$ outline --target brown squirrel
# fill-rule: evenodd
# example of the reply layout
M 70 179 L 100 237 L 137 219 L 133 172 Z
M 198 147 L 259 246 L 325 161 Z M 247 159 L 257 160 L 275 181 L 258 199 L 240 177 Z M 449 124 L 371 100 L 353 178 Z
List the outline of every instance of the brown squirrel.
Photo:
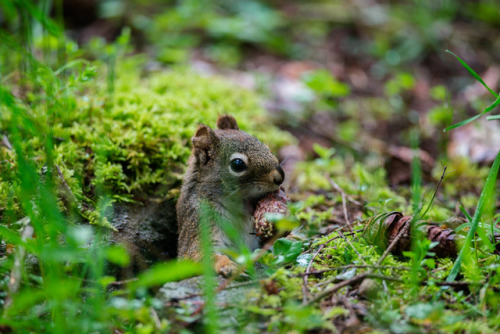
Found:
M 259 240 L 256 236 L 253 221 L 253 214 L 258 201 L 267 194 L 276 191 L 284 181 L 285 174 L 276 157 L 271 153 L 270 149 L 256 138 L 240 130 L 236 121 L 231 115 L 219 116 L 217 123 L 218 130 L 213 130 L 208 126 L 200 124 L 192 140 L 193 150 L 188 162 L 188 168 L 183 180 L 180 196 L 176 206 L 179 231 L 178 256 L 200 261 L 202 257 L 200 246 L 200 218 L 202 205 L 209 208 L 238 231 L 241 241 L 252 250 L 259 248 Z M 238 266 L 226 256 L 220 253 L 217 249 L 235 246 L 234 241 L 226 235 L 217 221 L 209 221 L 212 243 L 215 249 L 215 269 L 217 273 L 227 277 L 235 273 Z

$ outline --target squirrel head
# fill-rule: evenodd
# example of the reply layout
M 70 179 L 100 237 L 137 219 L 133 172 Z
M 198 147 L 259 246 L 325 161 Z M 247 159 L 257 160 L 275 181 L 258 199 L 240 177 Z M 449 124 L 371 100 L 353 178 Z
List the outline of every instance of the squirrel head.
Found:
M 240 130 L 236 121 L 231 115 L 219 116 L 217 123 L 218 130 L 213 130 L 208 126 L 201 124 L 192 139 L 194 161 L 200 180 L 203 182 L 223 186 L 224 196 L 238 196 L 244 200 L 258 199 L 270 192 L 276 191 L 283 182 L 285 176 L 277 158 L 271 153 L 270 149 L 256 138 Z

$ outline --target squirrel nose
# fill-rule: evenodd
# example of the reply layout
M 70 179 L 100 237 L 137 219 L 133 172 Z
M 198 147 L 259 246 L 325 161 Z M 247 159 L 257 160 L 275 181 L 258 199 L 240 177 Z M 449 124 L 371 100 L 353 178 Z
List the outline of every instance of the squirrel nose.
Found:
M 280 165 L 278 165 L 274 174 L 273 181 L 276 185 L 280 185 L 282 184 L 284 180 L 285 174 L 283 170 Z

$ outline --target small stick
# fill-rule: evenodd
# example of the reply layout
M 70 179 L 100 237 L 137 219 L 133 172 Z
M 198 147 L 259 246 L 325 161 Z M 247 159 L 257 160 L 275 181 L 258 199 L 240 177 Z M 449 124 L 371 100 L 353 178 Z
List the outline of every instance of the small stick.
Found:
M 439 189 L 446 175 L 447 166 L 444 166 L 444 168 L 442 174 L 433 194 L 431 199 L 425 211 L 421 214 L 419 218 L 421 218 L 425 217 L 425 216 L 430 209 L 436 196 Z
M 10 150 L 12 151 L 14 150 L 13 147 L 8 138 L 6 135 L 3 135 L 2 138 L 2 142 L 5 146 L 6 147 Z
M 346 226 L 348 226 L 350 231 L 352 232 L 352 227 L 348 217 L 346 201 L 346 195 L 342 188 L 329 177 L 328 179 L 333 188 L 337 190 L 341 195 L 342 201 L 343 211 L 346 224 Z
M 333 293 L 346 286 L 356 283 L 373 274 L 374 269 L 370 269 L 369 271 L 359 274 L 355 276 L 348 280 L 343 281 L 335 285 L 329 289 L 327 289 L 317 295 L 311 300 L 307 304 L 309 305 L 332 293 Z M 396 237 L 391 243 L 382 256 L 376 264 L 378 267 L 393 248 L 409 227 L 409 224 L 406 224 Z
M 399 278 L 390 276 L 382 275 L 373 273 L 368 275 L 368 278 L 380 279 L 383 280 L 399 282 L 403 282 L 403 280 Z
M 19 245 L 15 253 L 14 258 L 14 262 L 11 274 L 9 280 L 7 289 L 8 291 L 8 295 L 5 301 L 5 309 L 9 307 L 13 300 L 13 296 L 17 291 L 20 285 L 21 278 L 22 274 L 22 267 L 26 251 L 24 246 Z M 33 236 L 34 230 L 30 223 L 30 218 L 25 216 L 20 222 L 27 223 L 21 235 L 21 240 L 25 241 Z
M 308 275 L 304 275 L 303 278 L 303 285 L 302 289 L 303 293 L 303 305 L 307 304 L 307 299 L 310 293 L 309 294 L 308 283 Z M 311 267 L 314 260 L 322 249 L 323 249 L 328 242 L 326 242 L 320 246 L 314 255 L 309 262 L 308 265 L 306 269 L 306 273 L 308 273 L 309 272 Z
M 306 271 L 306 275 L 303 276 L 303 285 L 302 289 L 303 293 L 303 305 L 307 304 L 307 298 L 310 293 L 309 294 L 308 285 L 308 273 L 312 265 L 312 264 L 319 253 L 326 245 L 332 241 L 341 237 L 340 235 L 333 237 L 328 240 L 320 246 L 314 255 L 309 262 Z M 355 231 L 348 234 L 348 235 L 352 235 L 356 232 L 360 232 L 359 231 Z M 339 228 L 338 230 L 339 232 L 341 228 Z M 345 239 L 345 234 L 344 237 Z
M 348 280 L 344 280 L 344 281 L 338 283 L 332 287 L 323 291 L 317 295 L 306 304 L 310 305 L 318 301 L 324 297 L 337 291 L 344 287 L 358 282 L 363 280 L 365 278 L 370 274 L 372 274 L 370 272 L 366 272 L 357 275 Z
M 347 265 L 329 268 L 316 271 L 305 271 L 307 272 L 291 275 L 288 277 L 297 277 L 308 276 L 317 275 L 332 271 L 345 269 L 358 268 L 384 269 L 401 270 L 411 270 L 411 268 L 402 266 L 392 266 L 372 265 L 366 264 L 368 265 Z
M 149 308 L 151 317 L 152 318 L 154 323 L 157 330 L 161 330 L 162 326 L 160 319 L 154 307 L 151 307 Z
M 397 243 L 407 231 L 410 225 L 410 223 L 407 223 L 403 228 L 385 251 L 381 257 L 377 262 L 376 265 L 380 265 Z
M 351 198 L 351 196 L 347 195 L 343 189 L 330 177 L 327 177 L 328 180 L 332 187 L 340 193 L 345 195 L 348 201 L 358 206 L 362 206 L 364 205 L 360 202 Z
M 55 166 L 59 177 L 61 180 L 64 189 L 66 200 L 68 203 L 66 204 L 72 205 L 76 205 L 77 201 L 76 197 L 75 196 L 70 187 L 65 179 L 59 166 L 56 164 Z
M 127 284 L 133 282 L 137 281 L 139 279 L 137 278 L 133 278 L 131 279 L 130 279 L 119 281 L 110 282 L 108 285 L 118 286 Z M 94 282 L 96 283 L 96 281 L 91 281 Z
M 363 258 L 361 254 L 359 252 L 351 242 L 343 233 L 340 229 L 338 232 L 341 237 L 345 240 L 356 253 L 358 256 L 358 257 L 362 262 L 362 263 L 366 265 L 366 263 Z

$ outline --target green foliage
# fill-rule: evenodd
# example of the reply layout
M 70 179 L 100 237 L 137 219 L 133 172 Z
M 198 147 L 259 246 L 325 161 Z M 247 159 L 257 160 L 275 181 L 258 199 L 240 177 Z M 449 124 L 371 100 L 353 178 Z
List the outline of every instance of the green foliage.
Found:
M 500 166 L 500 152 L 499 152 L 490 170 L 490 172 L 486 180 L 478 202 L 474 216 L 471 221 L 471 227 L 457 259 L 447 279 L 447 282 L 452 282 L 458 274 L 461 264 L 464 259 L 471 260 L 468 256 L 473 238 L 475 234 L 482 216 L 484 207 L 486 202 L 496 195 L 495 192 L 497 176 Z
M 295 260 L 299 256 L 302 251 L 302 244 L 300 241 L 296 241 L 280 238 L 273 244 L 273 254 L 277 257 L 274 264 L 277 265 L 288 263 Z
M 447 50 L 447 52 L 454 56 L 467 70 L 470 74 L 490 92 L 496 99 L 494 102 L 484 109 L 481 113 L 470 118 L 455 124 L 446 128 L 447 131 L 467 124 L 477 119 L 483 115 L 495 109 L 500 103 L 500 95 L 498 94 L 489 87 L 478 74 L 459 57 L 451 51 Z
M 143 287 L 160 286 L 165 283 L 180 280 L 198 275 L 202 272 L 200 264 L 189 261 L 172 261 L 170 262 L 160 263 L 143 272 L 139 275 L 138 279 L 132 286 L 135 288 Z
M 140 71 L 144 64 L 143 57 L 126 58 L 117 65 L 114 82 L 114 92 L 111 109 L 106 108 L 106 83 L 99 78 L 91 80 L 99 63 L 83 66 L 71 74 L 67 83 L 46 68 L 42 83 L 48 88 L 52 86 L 58 87 L 51 98 L 52 104 L 50 120 L 46 118 L 42 104 L 33 104 L 16 99 L 5 90 L 3 94 L 13 103 L 2 107 L 0 130 L 7 131 L 14 121 L 14 110 L 31 115 L 30 124 L 41 129 L 37 131 L 28 127 L 23 128 L 23 149 L 29 148 L 33 152 L 30 158 L 40 169 L 47 159 L 43 152 L 43 138 L 40 134 L 50 130 L 57 141 L 54 150 L 54 163 L 59 166 L 66 181 L 78 200 L 90 206 L 94 206 L 96 189 L 111 194 L 114 201 L 133 201 L 146 195 L 165 196 L 172 187 L 178 184 L 190 151 L 188 142 L 199 122 L 214 125 L 218 114 L 231 113 L 238 119 L 241 128 L 257 135 L 266 142 L 279 145 L 288 141 L 287 137 L 271 129 L 258 105 L 258 100 L 249 92 L 233 87 L 219 79 L 205 79 L 181 69 L 160 73 L 152 73 L 146 78 L 141 78 Z M 14 154 L 2 146 L 0 160 L 8 167 L 7 175 L 0 184 L 0 202 L 5 203 L 12 189 L 6 181 L 13 179 L 18 167 L 14 160 Z
M 342 97 L 347 95 L 351 92 L 348 86 L 336 80 L 332 76 L 330 72 L 325 70 L 317 70 L 317 71 L 306 73 L 303 78 L 303 80 L 307 86 L 317 93 L 324 97 Z
M 399 73 L 396 77 L 388 81 L 385 86 L 385 90 L 387 95 L 398 95 L 405 91 L 412 89 L 415 85 L 415 77 L 408 73 Z
M 166 10 L 147 23 L 147 33 L 149 40 L 155 45 L 160 61 L 171 62 L 185 62 L 189 57 L 190 51 L 197 46 L 201 46 L 205 44 L 200 37 L 200 33 L 210 41 L 205 50 L 205 55 L 210 59 L 223 64 L 231 66 L 239 65 L 241 57 L 241 48 L 246 44 L 252 44 L 277 53 L 290 54 L 291 46 L 285 36 L 276 32 L 286 23 L 279 12 L 264 2 L 253 0 L 247 0 L 235 2 L 220 1 L 204 2 L 189 0 L 182 0 L 177 5 Z

